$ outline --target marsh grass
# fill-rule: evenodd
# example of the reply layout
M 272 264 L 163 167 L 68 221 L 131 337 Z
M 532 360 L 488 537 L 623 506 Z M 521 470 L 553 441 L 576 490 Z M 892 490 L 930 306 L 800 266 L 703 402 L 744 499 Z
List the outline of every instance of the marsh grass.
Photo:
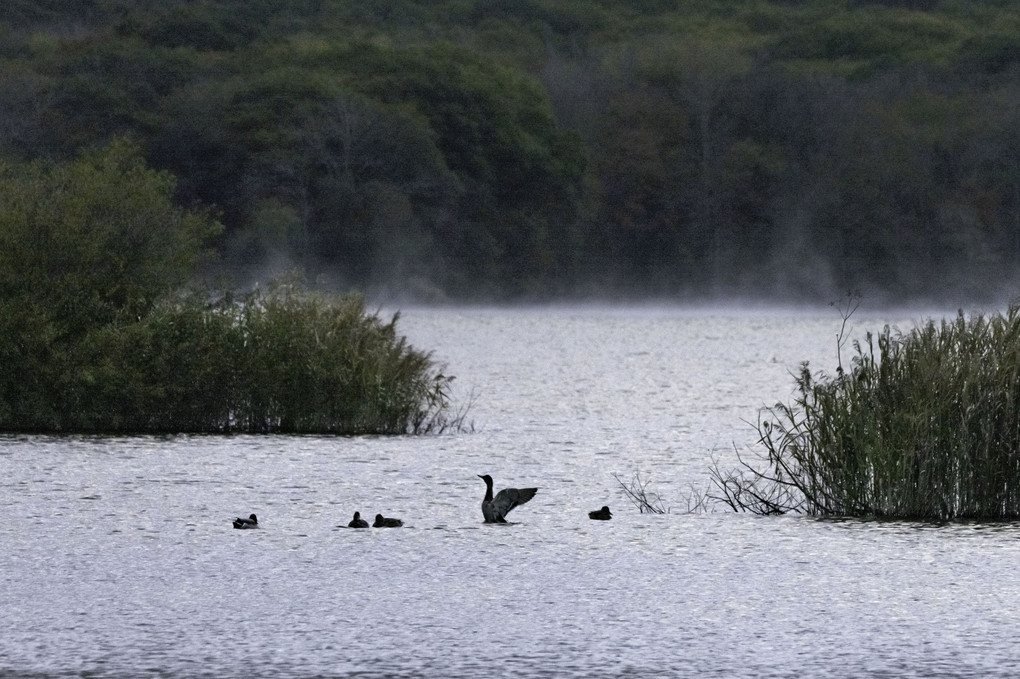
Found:
M 965 317 L 961 312 L 954 320 L 928 321 L 904 335 L 887 327 L 876 336 L 868 333 L 863 343 L 857 341 L 849 372 L 837 371 L 836 377 L 812 374 L 805 363 L 796 379 L 799 394 L 790 405 L 778 404 L 761 412 L 756 426 L 764 452 L 754 460 L 742 459 L 738 470 L 712 470 L 719 498 L 736 510 L 766 514 L 796 512 L 827 516 L 874 516 L 931 520 L 968 519 L 1014 519 L 1020 516 L 1020 307 L 1013 306 L 1003 315 Z
M 452 412 L 449 389 L 452 377 L 444 375 L 429 353 L 414 349 L 396 330 L 399 313 L 387 321 L 367 311 L 361 296 L 338 297 L 304 290 L 292 284 L 283 284 L 236 299 L 228 295 L 211 301 L 207 294 L 193 293 L 162 302 L 137 322 L 106 325 L 89 333 L 62 357 L 58 393 L 61 406 L 47 410 L 48 416 L 31 422 L 2 422 L 4 429 L 89 432 L 231 432 L 349 434 L 437 433 L 462 426 L 465 412 Z

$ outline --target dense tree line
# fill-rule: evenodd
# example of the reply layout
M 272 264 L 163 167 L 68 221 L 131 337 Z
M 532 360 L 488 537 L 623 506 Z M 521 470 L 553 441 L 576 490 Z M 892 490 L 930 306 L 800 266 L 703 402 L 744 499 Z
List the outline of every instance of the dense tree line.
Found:
M 66 158 L 129 134 L 149 165 L 177 177 L 175 199 L 180 206 L 213 210 L 225 227 L 217 242 L 219 267 L 239 280 L 295 265 L 329 283 L 427 297 L 530 299 L 553 295 L 651 294 L 681 297 L 744 294 L 824 299 L 850 287 L 892 299 L 977 298 L 1010 293 L 1020 252 L 1020 7 L 995 0 L 690 0 L 438 0 L 169 0 L 155 5 L 134 0 L 7 0 L 0 12 L 0 153 L 13 161 Z

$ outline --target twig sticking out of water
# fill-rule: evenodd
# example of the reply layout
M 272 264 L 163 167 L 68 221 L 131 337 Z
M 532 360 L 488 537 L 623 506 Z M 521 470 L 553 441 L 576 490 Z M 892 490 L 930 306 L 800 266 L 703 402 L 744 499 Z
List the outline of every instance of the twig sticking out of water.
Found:
M 690 484 L 690 493 L 684 496 L 685 501 L 687 506 L 686 513 L 690 514 L 709 511 L 707 507 L 709 496 L 707 491 L 700 491 Z
M 714 461 L 711 470 L 713 483 L 722 495 L 708 495 L 714 500 L 723 502 L 734 511 L 741 512 L 747 511 L 762 515 L 780 515 L 789 512 L 800 512 L 803 507 L 803 501 L 798 495 L 795 484 L 791 483 L 786 476 L 778 472 L 773 476 L 761 471 L 758 466 L 747 461 L 737 451 L 736 455 L 741 467 L 737 469 L 721 470 L 718 461 Z M 769 463 L 784 473 L 787 469 L 782 460 L 769 458 Z M 765 428 L 770 426 L 767 422 L 758 426 Z
M 627 496 L 639 509 L 640 513 L 645 513 L 664 514 L 669 512 L 669 509 L 665 507 L 661 498 L 657 493 L 648 490 L 647 487 L 650 483 L 650 479 L 645 481 L 640 478 L 640 474 L 636 473 L 634 479 L 630 485 L 624 482 L 615 474 L 613 476 L 617 481 Z
M 830 305 L 837 308 L 842 319 L 840 330 L 836 337 L 837 347 L 837 360 L 838 362 L 837 373 L 841 377 L 844 373 L 842 363 L 841 352 L 849 338 L 849 333 L 852 329 L 848 329 L 848 325 L 850 318 L 860 306 L 862 302 L 862 296 L 859 290 L 851 290 L 846 293 L 845 299 L 840 302 L 831 302 Z

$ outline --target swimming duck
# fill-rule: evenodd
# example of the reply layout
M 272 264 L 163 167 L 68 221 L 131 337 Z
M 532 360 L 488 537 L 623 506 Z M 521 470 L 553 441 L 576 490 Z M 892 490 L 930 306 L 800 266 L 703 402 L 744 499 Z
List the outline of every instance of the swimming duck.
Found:
M 612 517 L 610 510 L 608 506 L 604 506 L 599 510 L 595 510 L 588 513 L 590 519 L 597 520 L 610 520 Z
M 354 512 L 353 519 L 349 522 L 348 527 L 353 528 L 365 528 L 369 527 L 368 522 L 360 517 L 360 512 Z
M 257 517 L 254 513 L 247 518 L 235 518 L 233 522 L 233 528 L 238 529 L 250 529 L 259 528 Z
M 485 523 L 506 523 L 505 516 L 514 508 L 529 501 L 537 492 L 538 488 L 527 488 L 521 489 L 511 488 L 503 489 L 493 497 L 493 481 L 490 475 L 477 475 L 486 482 L 486 492 L 481 505 Z
M 402 520 L 394 518 L 387 518 L 378 513 L 372 526 L 377 528 L 382 527 L 399 527 L 403 525 Z

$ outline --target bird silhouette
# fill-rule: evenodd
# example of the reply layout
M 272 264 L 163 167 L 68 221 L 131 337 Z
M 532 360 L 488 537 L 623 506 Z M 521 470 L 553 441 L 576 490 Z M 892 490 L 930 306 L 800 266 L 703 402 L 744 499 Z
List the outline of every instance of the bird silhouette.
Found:
M 610 510 L 608 506 L 604 506 L 599 510 L 595 510 L 588 513 L 589 518 L 595 520 L 610 520 L 612 517 Z
M 377 514 L 373 523 L 373 527 L 377 528 L 382 527 L 399 527 L 403 525 L 402 520 L 394 518 L 386 518 L 381 514 Z
M 486 482 L 486 492 L 481 505 L 485 523 L 506 523 L 505 516 L 514 508 L 529 501 L 537 492 L 538 488 L 525 488 L 521 489 L 511 488 L 503 489 L 493 497 L 493 481 L 490 475 L 477 475 Z
M 259 528 L 257 517 L 253 512 L 247 519 L 238 517 L 233 520 L 233 528 L 238 529 L 250 529 Z
M 368 522 L 360 517 L 360 512 L 354 512 L 353 519 L 349 522 L 348 527 L 353 528 L 365 528 L 369 527 Z

